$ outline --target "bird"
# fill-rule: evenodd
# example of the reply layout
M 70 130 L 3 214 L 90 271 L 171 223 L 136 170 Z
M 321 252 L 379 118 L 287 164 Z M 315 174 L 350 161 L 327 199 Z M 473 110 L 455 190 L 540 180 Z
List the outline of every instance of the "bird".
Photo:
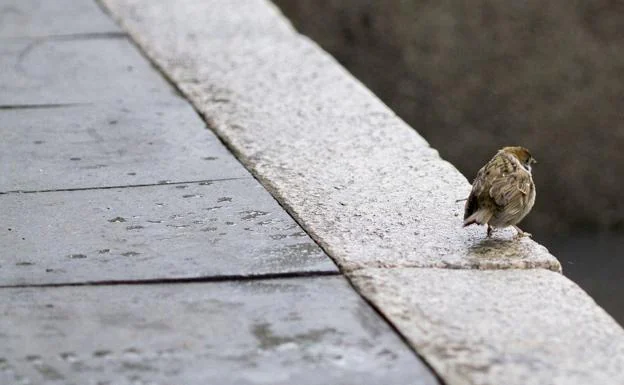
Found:
M 487 237 L 490 237 L 494 228 L 514 227 L 517 232 L 517 237 L 531 236 L 531 234 L 523 231 L 517 226 L 531 210 L 535 203 L 536 193 L 535 185 L 532 176 L 532 165 L 537 163 L 527 148 L 519 146 L 508 146 L 499 150 L 490 161 L 479 170 L 473 182 L 471 193 L 466 201 L 465 207 L 463 227 L 474 224 L 487 225 Z

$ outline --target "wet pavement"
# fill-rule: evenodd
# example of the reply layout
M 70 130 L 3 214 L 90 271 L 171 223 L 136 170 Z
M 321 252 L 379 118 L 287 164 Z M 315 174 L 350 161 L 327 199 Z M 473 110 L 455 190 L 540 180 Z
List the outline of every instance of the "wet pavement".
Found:
M 0 185 L 0 191 L 36 191 L 46 189 L 70 189 L 151 184 L 156 182 L 169 183 L 215 179 L 249 178 L 249 173 L 237 162 L 214 136 L 202 129 L 204 124 L 187 102 L 172 100 L 166 103 L 137 103 L 134 98 L 131 103 L 123 101 L 116 103 L 99 103 L 51 108 L 9 109 L 2 111 L 2 131 L 3 139 L 0 143 L 0 161 L 4 170 Z M 21 148 L 19 152 L 10 150 L 14 148 Z
M 7 384 L 343 384 L 435 384 L 431 377 L 381 318 L 356 294 L 342 276 L 286 279 L 175 284 L 34 288 L 4 288 L 0 309 L 2 315 L 2 352 L 0 356 L 0 383 Z
M 10 0 L 3 4 L 0 31 L 0 248 L 0 384 L 8 384 L 350 384 L 437 384 L 435 377 L 391 327 L 343 278 L 332 261 L 219 141 L 189 105 L 94 2 L 61 0 L 39 1 Z
M 0 219 L 0 244 L 9 246 L 12 253 L 5 256 L 0 271 L 0 285 L 16 285 L 113 281 L 196 278 L 292 273 L 337 273 L 335 265 L 293 220 L 253 178 L 166 185 L 29 193 L 11 193 L 0 196 L 4 214 Z

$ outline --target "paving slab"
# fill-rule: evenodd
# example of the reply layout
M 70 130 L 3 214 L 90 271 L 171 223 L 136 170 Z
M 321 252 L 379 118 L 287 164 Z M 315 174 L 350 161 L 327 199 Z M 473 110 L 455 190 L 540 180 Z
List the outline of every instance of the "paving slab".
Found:
M 4 39 L 0 45 L 0 105 L 30 105 L 97 102 L 108 101 L 130 102 L 134 100 L 149 101 L 176 101 L 180 99 L 176 92 L 125 37 L 101 37 L 78 38 Z
M 443 379 L 447 385 L 499 385 L 553 385 L 622 384 L 624 379 L 624 330 L 582 290 L 575 284 L 560 274 L 540 269 L 531 270 L 479 271 L 436 269 L 363 269 L 354 273 L 351 278 L 362 295 L 371 300 L 390 321 L 396 325 L 413 346 Z
M 94 1 L 58 0 L 3 0 L 0 6 L 0 38 L 31 37 L 42 37 L 56 35 L 121 32 L 119 28 L 102 11 Z
M 443 267 L 472 269 L 543 268 L 560 271 L 560 264 L 545 248 L 528 239 L 513 241 L 513 230 L 499 232 L 494 240 L 485 240 L 484 228 L 462 228 L 463 203 L 456 200 L 468 197 L 471 185 L 452 165 L 442 160 L 421 136 L 402 121 L 368 90 L 314 43 L 295 32 L 273 4 L 267 1 L 188 0 L 176 2 L 176 11 L 169 12 L 165 0 L 102 0 L 122 25 L 155 62 L 168 74 L 204 116 L 210 127 L 239 154 L 241 159 L 346 272 L 367 267 Z M 245 17 L 252 8 L 258 23 L 257 34 L 248 33 L 255 19 Z M 274 25 L 274 33 L 268 31 L 268 25 Z
M 357 295 L 342 277 L 313 278 L 192 284 L 0 289 L 0 314 L 12 314 L 0 319 L 2 349 L 0 353 L 0 384 L 186 384 L 276 384 L 360 384 L 437 385 L 434 377 L 382 319 Z
M 0 286 L 15 285 L 72 283 L 235 276 L 300 272 L 337 272 L 335 265 L 255 179 L 236 180 L 140 187 L 37 193 L 12 193 L 0 195 L 0 203 L 3 213 L 0 219 Z
M 3 139 L 0 143 L 0 192 L 20 190 L 43 190 L 149 184 L 155 184 L 161 181 L 179 182 L 229 178 L 251 177 L 247 170 L 232 156 L 211 131 L 207 130 L 204 123 L 188 103 L 111 104 L 83 105 L 54 108 L 0 110 L 0 135 Z

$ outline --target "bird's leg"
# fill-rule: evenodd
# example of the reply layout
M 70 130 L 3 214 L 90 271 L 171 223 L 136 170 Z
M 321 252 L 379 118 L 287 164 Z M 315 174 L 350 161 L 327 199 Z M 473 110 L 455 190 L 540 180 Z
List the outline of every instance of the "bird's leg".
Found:
M 491 237 L 493 229 L 488 223 L 487 228 L 487 236 L 488 238 Z
M 531 237 L 532 235 L 530 233 L 522 231 L 518 226 L 514 225 L 513 226 L 517 232 L 517 236 L 518 238 L 525 237 Z

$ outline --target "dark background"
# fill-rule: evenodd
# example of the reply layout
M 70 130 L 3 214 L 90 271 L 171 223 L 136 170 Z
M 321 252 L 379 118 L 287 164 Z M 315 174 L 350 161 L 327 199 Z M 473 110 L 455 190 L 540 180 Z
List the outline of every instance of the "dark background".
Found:
M 498 148 L 508 145 L 522 145 L 530 149 L 539 162 L 533 170 L 538 193 L 536 205 L 521 227 L 550 249 L 561 261 L 566 275 L 577 282 L 624 325 L 624 263 L 621 250 L 624 245 L 624 201 L 622 197 L 624 168 L 624 1 L 529 0 L 383 0 L 274 0 L 299 31 L 309 36 L 329 52 L 422 135 L 470 180 Z

